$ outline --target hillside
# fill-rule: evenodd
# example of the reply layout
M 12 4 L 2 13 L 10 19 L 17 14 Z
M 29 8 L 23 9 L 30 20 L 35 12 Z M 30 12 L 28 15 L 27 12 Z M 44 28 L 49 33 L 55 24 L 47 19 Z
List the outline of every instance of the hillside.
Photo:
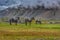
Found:
M 52 19 L 58 19 L 56 20 L 60 19 L 60 10 L 56 9 L 57 10 L 53 9 L 46 9 L 42 7 L 43 8 L 37 8 L 39 7 L 35 8 L 31 9 L 32 8 L 27 7 L 29 8 L 21 7 L 16 8 L 12 7 L 14 8 L 8 8 L 4 10 L 0 11 L 0 17 L 6 17 L 10 18 L 15 17 L 28 18 L 35 17 L 35 19 L 47 19 L 45 20 Z
M 46 20 L 51 19 L 55 19 L 53 20 L 58 19 L 56 20 L 60 19 L 60 0 L 45 0 L 47 1 L 41 0 L 16 0 L 18 1 L 14 0 L 3 0 L 5 1 L 1 0 L 0 1 L 0 18 L 7 17 L 9 19 L 13 17 L 18 17 L 19 16 L 21 18 L 28 18 L 35 17 L 35 19 L 42 19 Z M 3 3 L 2 4 L 2 2 L 3 2 Z M 2 9 L 3 9 L 3 10 L 2 11 Z

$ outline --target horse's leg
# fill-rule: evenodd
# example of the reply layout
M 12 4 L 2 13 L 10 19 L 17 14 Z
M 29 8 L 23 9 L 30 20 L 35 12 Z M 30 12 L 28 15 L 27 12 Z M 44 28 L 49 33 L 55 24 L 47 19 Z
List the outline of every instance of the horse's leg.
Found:
M 35 21 L 36 23 L 37 25 L 37 21 Z
M 29 25 L 31 26 L 31 22 L 33 21 L 29 21 Z
M 27 22 L 25 24 L 27 27 Z
M 17 25 L 18 20 L 17 22 L 16 20 L 15 25 Z
M 10 24 L 11 25 L 12 25 L 11 21 Z
M 25 21 L 25 25 L 27 26 L 27 21 Z
M 17 25 L 17 22 L 14 24 Z
M 10 21 L 10 25 L 12 25 L 11 19 Z
M 31 22 L 29 24 L 31 27 Z

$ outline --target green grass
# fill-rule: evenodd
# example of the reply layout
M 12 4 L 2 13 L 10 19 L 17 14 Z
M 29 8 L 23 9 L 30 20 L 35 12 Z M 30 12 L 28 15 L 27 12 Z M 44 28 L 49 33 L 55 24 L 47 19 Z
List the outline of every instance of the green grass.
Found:
M 29 28 L 27 29 L 33 28 L 37 28 L 48 29 L 60 29 L 60 24 L 36 24 L 32 23 L 31 26 L 29 25 L 26 26 L 25 24 L 20 24 L 16 25 L 14 24 L 10 25 L 9 23 L 3 22 L 4 23 L 0 23 L 0 28 L 4 28 L 13 29 L 25 28 Z
M 45 29 L 49 29 L 47 30 L 52 29 L 58 29 L 56 30 L 60 29 L 60 24 L 34 24 L 33 22 L 31 26 L 29 25 L 26 26 L 25 24 L 21 24 L 15 25 L 16 24 L 10 25 L 8 24 L 10 23 L 3 22 L 1 23 L 0 24 L 0 31 L 2 28 L 2 30 L 6 29 L 13 30 L 17 30 L 17 31 L 22 28 L 23 29 L 29 29 L 33 28 L 31 29 L 35 28 L 38 29 L 36 28 Z M 43 36 L 44 37 L 38 36 L 22 36 L 10 35 L 3 35 L 1 36 L 0 34 L 0 40 L 60 40 L 60 37 L 58 37 L 54 36 L 56 37 L 52 36 L 47 37 Z

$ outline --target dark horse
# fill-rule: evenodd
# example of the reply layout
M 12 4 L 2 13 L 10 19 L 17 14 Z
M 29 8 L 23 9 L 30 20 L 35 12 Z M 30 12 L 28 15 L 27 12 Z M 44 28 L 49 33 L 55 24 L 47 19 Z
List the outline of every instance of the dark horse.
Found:
M 14 25 L 17 25 L 19 18 L 18 16 L 16 19 L 12 18 L 9 20 L 10 24 L 11 26 L 13 22 L 14 23 L 16 24 Z
M 32 17 L 29 21 L 28 17 L 26 20 L 25 18 L 25 25 L 27 25 L 29 23 L 30 26 L 33 19 L 34 21 L 34 17 Z
M 36 24 L 41 24 L 41 21 L 40 20 L 36 20 Z

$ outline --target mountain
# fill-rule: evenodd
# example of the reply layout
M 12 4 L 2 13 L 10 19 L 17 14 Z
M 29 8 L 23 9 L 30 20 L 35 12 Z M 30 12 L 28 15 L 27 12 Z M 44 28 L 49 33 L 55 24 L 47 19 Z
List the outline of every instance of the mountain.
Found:
M 60 10 L 56 9 L 58 10 L 50 9 L 38 8 L 32 8 L 34 9 L 22 7 L 14 8 L 15 7 L 11 8 L 8 8 L 4 10 L 0 11 L 0 18 L 8 18 L 9 19 L 13 17 L 20 17 L 21 19 L 22 20 L 26 18 L 30 18 L 29 19 L 33 17 L 35 17 L 35 19 L 36 19 L 49 20 L 49 19 L 54 20 L 60 20 Z
M 3 1 L 0 1 L 0 18 L 7 18 L 9 19 L 13 17 L 18 17 L 18 16 L 21 17 L 22 19 L 26 18 L 27 16 L 28 18 L 34 17 L 38 19 L 42 18 L 42 19 L 54 19 L 55 20 L 55 19 L 60 19 L 60 0 L 7 0 L 3 2 Z M 6 2 L 7 1 L 7 2 Z

